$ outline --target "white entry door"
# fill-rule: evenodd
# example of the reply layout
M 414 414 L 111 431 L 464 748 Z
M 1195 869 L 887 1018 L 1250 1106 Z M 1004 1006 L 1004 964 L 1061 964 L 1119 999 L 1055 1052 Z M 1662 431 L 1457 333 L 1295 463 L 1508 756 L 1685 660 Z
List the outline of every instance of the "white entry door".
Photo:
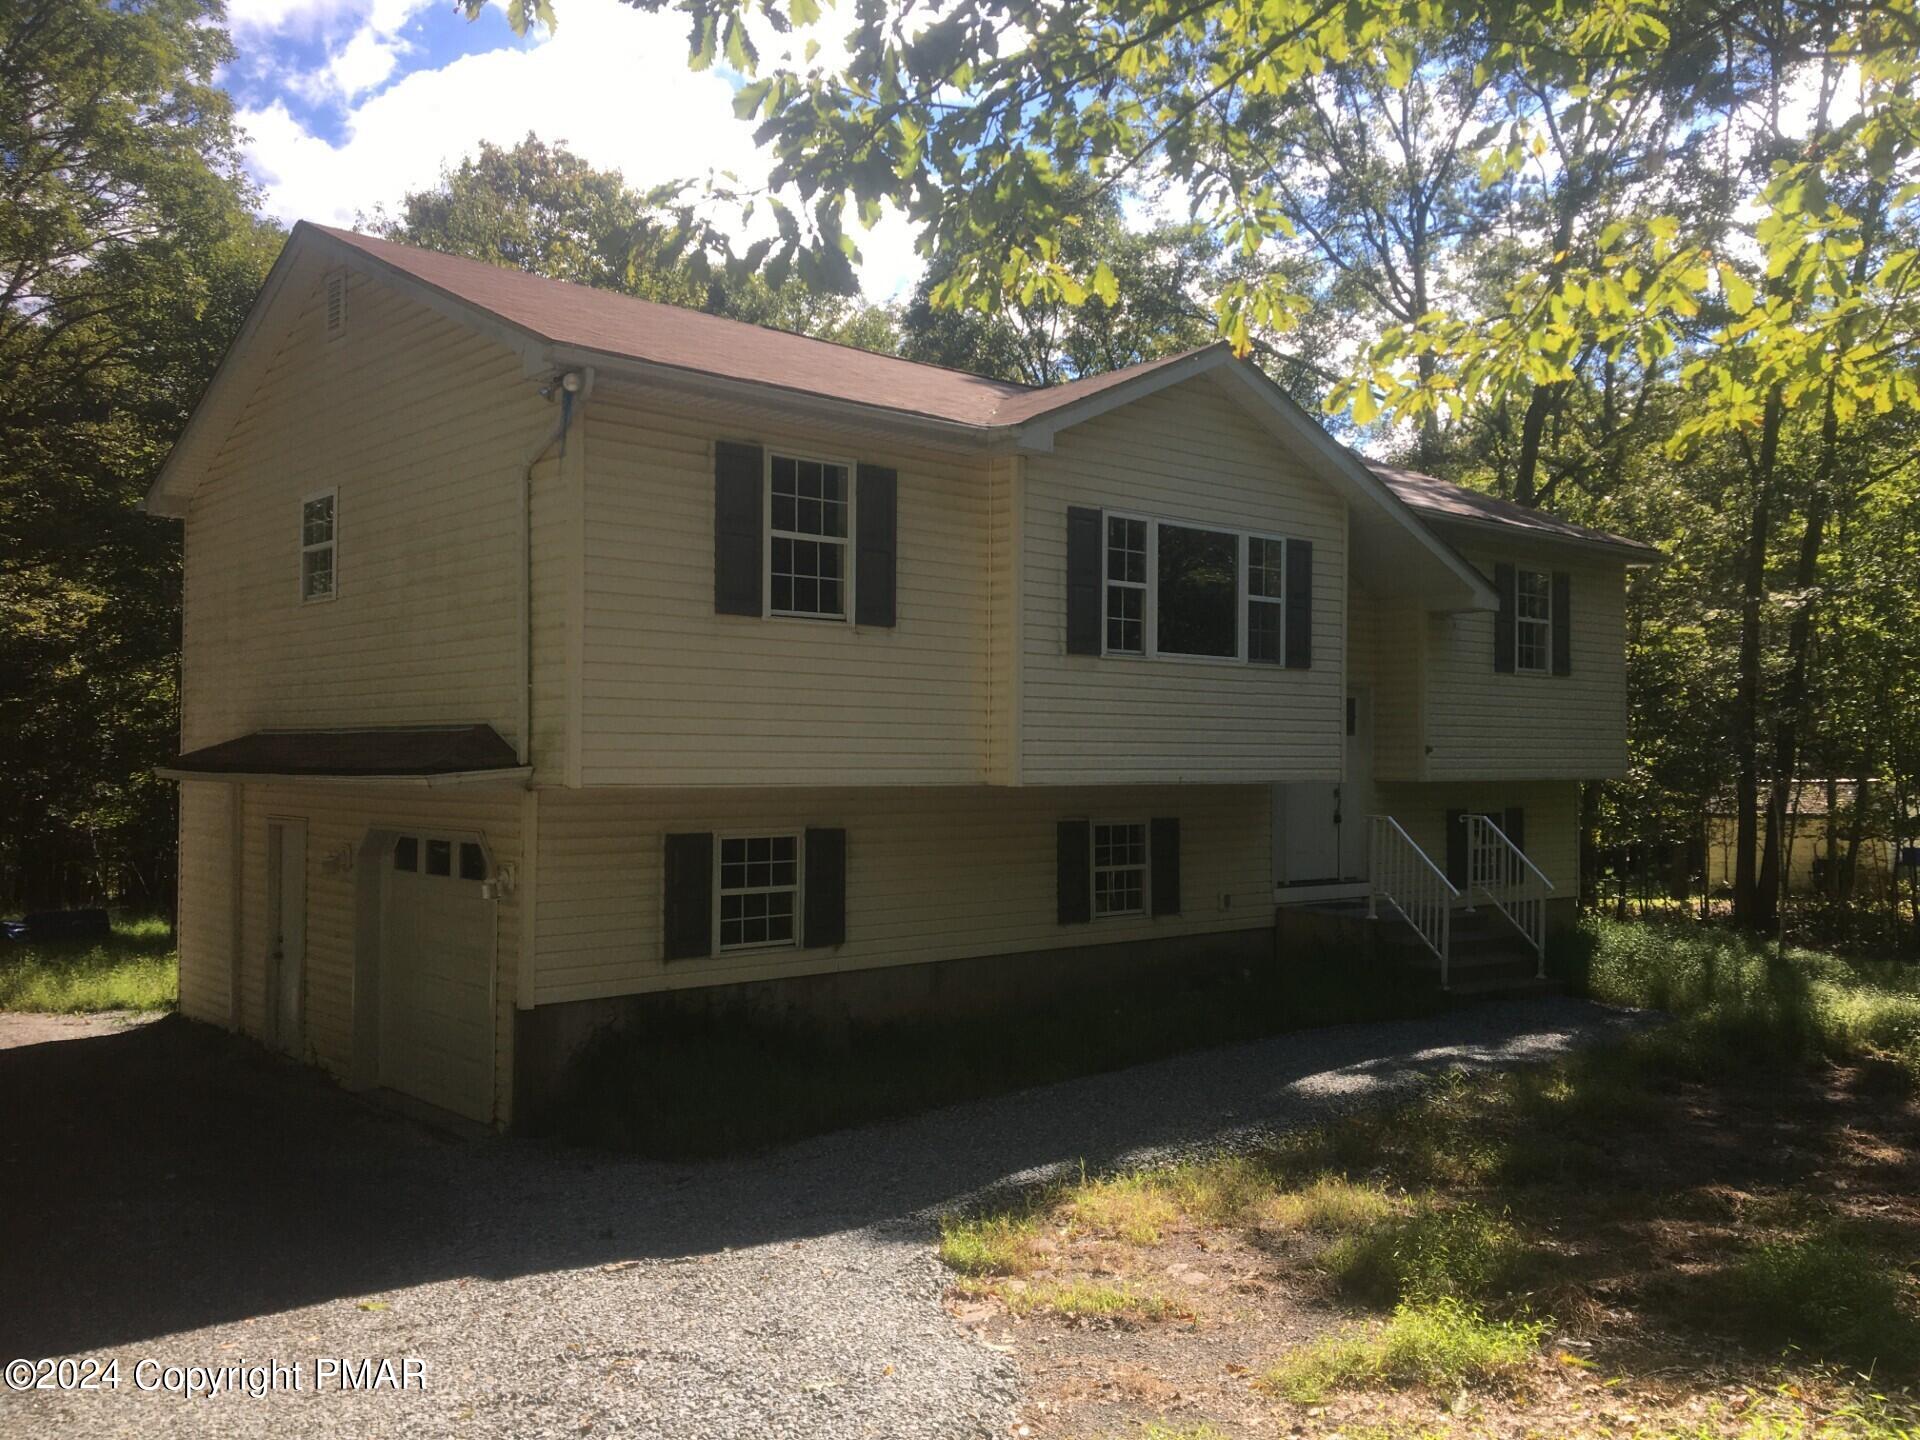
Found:
M 483 892 L 489 863 L 478 837 L 415 831 L 396 836 L 386 865 L 379 964 L 381 972 L 379 1066 L 381 1084 L 466 1117 L 487 1122 L 493 1117 L 495 902 Z
M 1359 691 L 1347 697 L 1344 715 L 1344 783 L 1320 782 L 1286 784 L 1273 787 L 1273 846 L 1278 886 L 1331 884 L 1365 879 L 1367 860 L 1366 808 L 1371 802 L 1371 719 L 1367 693 Z
M 306 893 L 306 824 L 300 819 L 269 819 L 267 827 L 267 937 L 269 947 L 266 968 L 268 1030 L 271 1044 L 287 1053 L 297 1055 L 303 1050 Z

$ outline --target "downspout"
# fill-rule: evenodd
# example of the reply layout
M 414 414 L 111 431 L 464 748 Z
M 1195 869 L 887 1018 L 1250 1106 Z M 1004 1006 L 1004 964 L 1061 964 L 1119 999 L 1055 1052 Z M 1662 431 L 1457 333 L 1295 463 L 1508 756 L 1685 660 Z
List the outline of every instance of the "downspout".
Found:
M 520 711 L 516 749 L 518 764 L 531 766 L 531 735 L 534 709 L 533 624 L 531 589 L 533 563 L 532 508 L 534 469 L 557 443 L 564 459 L 566 439 L 573 419 L 576 394 L 582 398 L 589 381 L 579 370 L 567 370 L 556 375 L 539 390 L 543 398 L 551 399 L 557 392 L 560 402 L 560 415 L 553 430 L 531 452 L 521 470 L 520 489 L 521 554 L 520 559 Z

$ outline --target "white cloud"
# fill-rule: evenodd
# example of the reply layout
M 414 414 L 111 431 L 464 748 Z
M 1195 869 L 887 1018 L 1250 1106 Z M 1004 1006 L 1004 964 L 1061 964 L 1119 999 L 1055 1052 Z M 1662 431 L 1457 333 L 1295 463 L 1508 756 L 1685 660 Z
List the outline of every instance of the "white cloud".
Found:
M 338 141 L 311 132 L 280 99 L 242 113 L 248 160 L 276 218 L 344 224 L 382 204 L 392 207 L 410 190 L 422 188 L 484 140 L 510 145 L 531 132 L 568 146 L 598 167 L 618 169 L 637 188 L 729 170 L 750 186 L 766 175 L 767 159 L 752 143 L 751 127 L 733 119 L 731 86 L 721 74 L 687 69 L 683 16 L 642 14 L 614 0 L 568 0 L 558 31 L 492 51 L 458 58 L 438 69 L 416 69 L 384 85 L 400 58 L 398 34 L 418 0 L 375 0 L 375 14 L 325 67 L 325 80 L 347 103 Z M 865 258 L 861 273 L 869 295 L 885 299 L 909 289 L 920 268 L 905 218 L 890 212 L 872 232 L 854 231 Z M 245 0 L 248 7 L 294 6 L 298 0 Z M 321 77 L 309 75 L 294 86 L 306 96 Z

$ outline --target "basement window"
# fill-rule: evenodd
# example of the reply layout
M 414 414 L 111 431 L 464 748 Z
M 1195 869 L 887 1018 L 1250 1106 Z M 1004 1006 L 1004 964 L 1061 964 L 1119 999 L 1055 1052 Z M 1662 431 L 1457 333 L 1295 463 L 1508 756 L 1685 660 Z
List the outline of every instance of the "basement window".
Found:
M 796 943 L 799 882 L 799 838 L 795 833 L 765 836 L 722 836 L 718 838 L 719 881 L 716 892 L 719 947 L 721 951 L 791 945 Z
M 1146 822 L 1096 822 L 1091 827 L 1093 894 L 1093 913 L 1096 918 L 1145 914 L 1148 863 L 1147 828 Z

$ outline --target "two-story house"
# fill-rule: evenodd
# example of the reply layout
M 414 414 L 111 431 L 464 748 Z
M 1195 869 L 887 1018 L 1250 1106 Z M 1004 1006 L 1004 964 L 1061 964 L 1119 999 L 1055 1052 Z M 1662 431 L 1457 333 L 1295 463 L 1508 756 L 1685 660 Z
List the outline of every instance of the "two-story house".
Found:
M 1417 476 L 1369 469 L 1252 367 L 1219 346 L 1046 390 L 950 371 L 301 224 L 149 496 L 150 510 L 185 521 L 185 599 L 180 800 L 181 1008 L 322 1065 L 354 1087 L 388 1087 L 479 1120 L 505 1123 L 593 1027 L 669 991 L 865 1013 L 966 1006 L 1037 979 L 1221 959 L 1275 963 L 1275 910 L 1289 900 L 1367 897 L 1431 946 L 1446 939 L 1434 913 L 1472 902 L 1475 864 L 1568 902 L 1576 877 L 1578 784 L 1625 768 L 1623 583 L 1645 548 Z

